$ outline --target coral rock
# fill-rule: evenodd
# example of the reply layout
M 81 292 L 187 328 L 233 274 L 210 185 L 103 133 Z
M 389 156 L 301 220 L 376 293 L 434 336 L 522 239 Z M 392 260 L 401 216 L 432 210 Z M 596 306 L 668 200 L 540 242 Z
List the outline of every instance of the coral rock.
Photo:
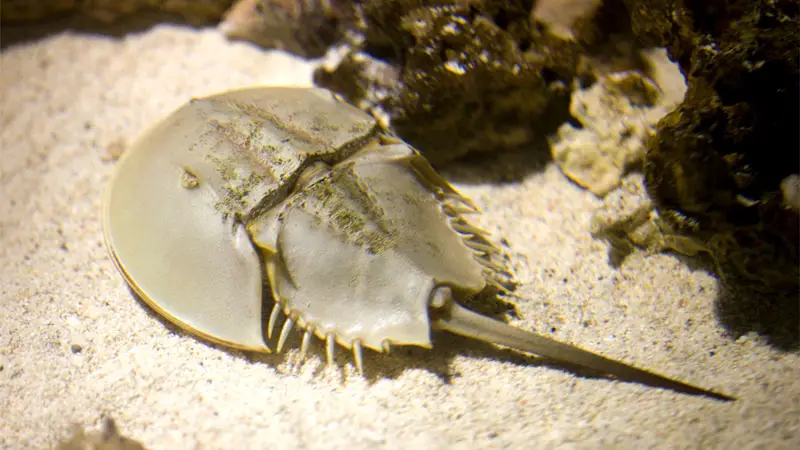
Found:
M 786 178 L 797 173 L 800 165 L 800 107 L 800 1 L 782 0 L 696 2 L 661 0 L 637 1 L 628 0 L 627 4 L 635 34 L 649 45 L 666 46 L 672 59 L 678 62 L 687 79 L 688 91 L 682 104 L 659 122 L 656 138 L 649 142 L 645 170 L 647 187 L 662 216 L 683 232 L 706 243 L 726 272 L 761 285 L 768 290 L 797 291 L 800 276 L 798 254 L 800 241 L 797 210 L 785 207 L 781 185 Z
M 577 44 L 548 33 L 545 28 L 530 21 L 530 6 L 523 2 L 466 1 L 450 2 L 379 1 L 364 3 L 359 10 L 360 18 L 350 31 L 350 55 L 325 63 L 315 74 L 316 83 L 339 92 L 349 101 L 383 115 L 399 135 L 423 152 L 432 163 L 440 165 L 472 152 L 485 152 L 519 147 L 535 140 L 544 127 L 552 129 L 566 117 L 566 104 L 578 63 Z M 557 107 L 563 110 L 560 119 L 549 120 Z
M 603 77 L 596 83 L 586 89 L 574 91 L 569 112 L 580 122 L 581 127 L 577 128 L 568 123 L 561 126 L 556 137 L 551 140 L 551 150 L 555 161 L 570 179 L 599 196 L 603 196 L 618 185 L 621 178 L 630 167 L 641 164 L 644 158 L 646 142 L 655 132 L 655 125 L 674 105 L 664 101 L 658 87 L 641 73 L 629 71 L 609 74 Z

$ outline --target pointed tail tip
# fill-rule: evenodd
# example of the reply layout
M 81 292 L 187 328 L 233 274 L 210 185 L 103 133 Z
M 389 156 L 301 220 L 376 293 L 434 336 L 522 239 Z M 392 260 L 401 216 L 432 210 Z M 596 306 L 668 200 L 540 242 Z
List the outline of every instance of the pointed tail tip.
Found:
M 432 322 L 439 329 L 486 342 L 512 348 L 522 352 L 535 354 L 549 359 L 582 367 L 611 376 L 618 380 L 638 383 L 659 388 L 668 389 L 690 395 L 703 396 L 726 402 L 735 401 L 734 397 L 708 390 L 685 383 L 596 354 L 592 352 L 514 327 L 499 321 L 478 314 L 464 308 L 451 299 L 441 303 Z
M 705 397 L 725 402 L 731 402 L 739 400 L 736 397 L 710 390 L 658 375 L 648 371 L 637 369 L 648 375 L 645 378 L 633 376 L 627 377 L 623 376 L 613 375 L 614 379 L 625 382 L 632 382 L 646 385 L 652 387 L 669 390 L 683 394 L 701 397 Z
M 712 398 L 718 400 L 725 402 L 733 402 L 739 400 L 735 397 L 724 394 L 712 391 L 707 391 L 704 395 Z

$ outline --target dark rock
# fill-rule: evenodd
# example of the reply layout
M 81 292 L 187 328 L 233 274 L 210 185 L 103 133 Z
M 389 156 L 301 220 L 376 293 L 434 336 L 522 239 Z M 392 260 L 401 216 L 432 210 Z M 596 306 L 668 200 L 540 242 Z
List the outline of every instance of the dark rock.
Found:
M 797 290 L 800 277 L 798 254 L 800 224 L 796 210 L 788 207 L 782 197 L 781 182 L 800 171 L 800 70 L 800 2 L 756 0 L 696 2 L 663 0 L 627 1 L 633 30 L 646 45 L 665 46 L 687 78 L 688 92 L 682 104 L 659 122 L 656 137 L 649 142 L 645 170 L 647 188 L 662 216 L 680 231 L 706 243 L 723 273 L 754 282 L 767 290 Z
M 318 68 L 314 82 L 342 94 L 346 100 L 384 116 L 398 134 L 420 150 L 433 164 L 440 165 L 472 152 L 483 152 L 517 148 L 554 129 L 568 118 L 568 102 L 579 61 L 579 44 L 548 32 L 545 26 L 531 19 L 531 2 L 467 1 L 434 2 L 385 0 L 364 3 L 356 10 L 360 19 L 352 21 L 350 50 L 343 56 Z

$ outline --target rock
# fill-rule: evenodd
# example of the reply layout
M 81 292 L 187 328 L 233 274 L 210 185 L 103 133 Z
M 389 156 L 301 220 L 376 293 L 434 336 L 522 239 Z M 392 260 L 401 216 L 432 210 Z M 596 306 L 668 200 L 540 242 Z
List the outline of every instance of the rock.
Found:
M 645 169 L 647 187 L 662 217 L 683 233 L 706 243 L 727 275 L 750 281 L 768 291 L 797 292 L 800 278 L 800 222 L 797 211 L 784 205 L 781 184 L 800 167 L 800 134 L 797 129 L 800 118 L 800 2 L 793 0 L 691 2 L 680 0 L 626 0 L 634 33 L 647 45 L 664 46 L 687 78 L 688 92 L 679 107 L 658 122 L 657 135 L 648 145 Z
M 122 17 L 146 10 L 154 10 L 181 15 L 184 19 L 191 23 L 199 24 L 219 19 L 230 6 L 234 0 L 165 0 L 161 1 L 149 0 L 0 0 L 0 22 L 7 24 L 17 24 L 35 22 L 75 13 L 78 13 L 96 20 L 107 23 L 115 22 Z
M 665 100 L 658 87 L 642 73 L 633 71 L 613 73 L 603 76 L 595 83 L 587 88 L 573 91 L 569 112 L 579 123 L 579 128 L 569 123 L 560 126 L 558 132 L 551 140 L 551 149 L 554 160 L 569 179 L 599 196 L 604 196 L 619 184 L 622 177 L 630 168 L 642 166 L 647 140 L 655 134 L 656 123 L 676 105 Z
M 230 39 L 250 41 L 266 48 L 279 48 L 306 58 L 315 58 L 323 56 L 328 49 L 339 37 L 339 12 L 340 2 L 328 0 L 309 1 L 287 0 L 238 0 L 226 14 L 218 29 Z
M 567 118 L 566 106 L 579 63 L 578 44 L 551 34 L 542 24 L 532 20 L 529 2 L 470 1 L 432 2 L 383 0 L 363 3 L 358 10 L 358 19 L 349 22 L 344 54 L 339 50 L 315 72 L 315 83 L 340 93 L 347 101 L 377 113 L 403 138 L 419 149 L 434 164 L 439 166 L 473 152 L 492 152 L 525 146 L 553 129 Z

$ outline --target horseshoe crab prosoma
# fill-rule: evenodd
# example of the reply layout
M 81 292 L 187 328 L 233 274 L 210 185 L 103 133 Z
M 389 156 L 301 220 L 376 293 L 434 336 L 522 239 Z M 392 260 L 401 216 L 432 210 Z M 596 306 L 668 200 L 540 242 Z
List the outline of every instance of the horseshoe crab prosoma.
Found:
M 358 371 L 363 371 L 363 347 L 380 352 L 398 344 L 431 347 L 430 329 L 439 329 L 582 366 L 621 378 L 722 399 L 729 398 L 676 381 L 504 324 L 458 305 L 499 282 L 507 270 L 501 254 L 484 232 L 468 223 L 464 217 L 478 209 L 440 177 L 420 154 L 404 142 L 382 131 L 370 115 L 336 100 L 327 90 L 300 88 L 255 88 L 229 92 L 191 101 L 143 134 L 121 159 L 104 206 L 104 228 L 109 251 L 131 288 L 151 307 L 181 328 L 210 341 L 245 350 L 270 351 L 265 335 L 270 337 L 282 312 L 285 316 L 275 350 L 280 351 L 294 326 L 303 331 L 302 348 L 304 353 L 313 335 L 325 341 L 329 363 L 336 344 L 352 350 Z M 268 284 L 271 298 L 263 299 L 262 288 Z

